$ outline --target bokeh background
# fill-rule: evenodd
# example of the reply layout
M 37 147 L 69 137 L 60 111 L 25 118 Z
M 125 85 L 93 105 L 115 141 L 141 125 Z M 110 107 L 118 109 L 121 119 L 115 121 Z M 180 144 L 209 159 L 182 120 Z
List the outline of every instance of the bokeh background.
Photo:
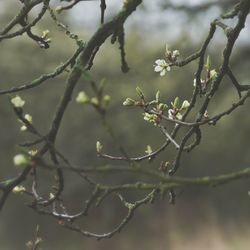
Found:
M 176 206 L 169 205 L 168 198 L 157 200 L 155 204 L 142 207 L 137 211 L 133 219 L 122 232 L 111 239 L 99 241 L 84 238 L 76 233 L 61 228 L 53 219 L 37 215 L 25 205 L 29 201 L 20 195 L 11 195 L 0 216 L 0 250 L 14 250 L 25 249 L 25 242 L 33 239 L 36 225 L 40 225 L 43 240 L 42 249 L 55 250 L 101 249 L 120 250 L 136 249 L 153 250 L 182 250 L 211 249 L 218 250 L 249 249 L 250 241 L 250 208 L 248 191 L 250 187 L 248 179 L 213 188 L 189 188 L 182 191 L 177 198 Z M 125 74 L 121 73 L 118 45 L 111 45 L 108 40 L 98 53 L 91 74 L 94 80 L 99 83 L 104 77 L 108 83 L 104 91 L 111 96 L 111 103 L 108 109 L 107 116 L 117 138 L 131 156 L 142 155 L 148 143 L 155 149 L 165 140 L 157 129 L 144 121 L 140 110 L 123 108 L 122 103 L 126 97 L 136 97 L 135 87 L 140 85 L 149 99 L 160 89 L 163 98 L 168 104 L 176 95 L 183 99 L 188 99 L 192 93 L 194 73 L 198 62 L 193 63 L 183 68 L 175 68 L 165 77 L 161 77 L 153 71 L 153 65 L 155 60 L 164 56 L 165 43 L 169 44 L 170 48 L 180 50 L 182 58 L 199 49 L 209 29 L 209 22 L 231 6 L 234 1 L 208 1 L 210 7 L 202 8 L 207 5 L 205 1 L 171 1 L 155 1 L 145 0 L 143 5 L 130 17 L 126 24 L 126 50 L 130 71 Z M 242 169 L 250 165 L 250 153 L 249 138 L 250 130 L 249 101 L 228 117 L 224 117 L 216 126 L 202 128 L 203 135 L 201 144 L 190 154 L 184 155 L 179 175 L 188 176 L 214 175 Z M 38 45 L 24 35 L 15 39 L 2 41 L 0 45 L 0 90 L 27 83 L 45 72 L 50 72 L 73 53 L 76 45 L 50 20 L 48 13 L 43 21 L 32 29 L 40 35 L 44 29 L 49 29 L 52 40 L 51 48 L 47 50 L 39 49 Z M 95 156 L 95 141 L 101 140 L 107 152 L 119 154 L 114 142 L 105 130 L 99 116 L 92 107 L 77 105 L 73 99 L 65 115 L 57 141 L 58 148 L 75 165 L 85 167 L 97 166 L 106 163 Z M 0 181 L 10 178 L 19 172 L 13 165 L 13 157 L 18 151 L 17 144 L 30 139 L 30 135 L 20 132 L 20 126 L 6 96 L 0 96 Z M 26 100 L 25 111 L 33 115 L 34 123 L 44 135 L 48 129 L 56 107 L 65 86 L 66 73 L 56 79 L 50 80 L 41 86 L 21 93 L 22 97 Z M 99 24 L 99 1 L 80 2 L 74 9 L 60 15 L 60 19 L 69 26 L 71 31 L 87 41 Z M 101 233 L 108 230 L 118 223 L 125 211 L 116 198 L 111 197 L 90 215 L 82 220 L 82 227 Z M 248 18 L 246 27 L 237 41 L 232 57 L 231 66 L 240 82 L 244 84 L 249 83 L 250 49 L 250 18 Z M 70 174 L 66 179 L 66 190 L 64 198 L 73 213 L 78 211 L 90 191 L 82 181 L 74 174 Z M 233 100 L 237 100 L 237 93 L 226 77 L 208 112 L 213 115 L 229 106 Z M 218 30 L 209 48 L 213 66 L 217 69 L 221 59 L 223 47 L 226 41 L 222 31 Z M 0 22 L 2 28 L 21 9 L 17 1 L 2 1 L 0 3 Z M 107 0 L 107 19 L 111 18 L 121 6 L 122 0 Z M 157 168 L 161 160 L 167 160 L 173 157 L 174 149 L 163 152 L 157 160 L 152 162 L 150 166 Z M 47 173 L 41 172 L 42 191 L 47 192 L 53 178 Z M 78 91 L 83 90 L 93 96 L 90 87 L 82 78 L 74 94 L 74 100 Z M 133 180 L 138 177 L 124 175 L 116 177 L 98 176 L 101 180 L 116 178 L 111 181 L 122 181 Z M 131 201 L 141 195 L 136 193 L 126 195 Z M 57 6 L 60 1 L 53 1 L 53 6 Z M 35 16 L 37 9 L 32 12 Z M 234 20 L 228 24 L 234 24 Z

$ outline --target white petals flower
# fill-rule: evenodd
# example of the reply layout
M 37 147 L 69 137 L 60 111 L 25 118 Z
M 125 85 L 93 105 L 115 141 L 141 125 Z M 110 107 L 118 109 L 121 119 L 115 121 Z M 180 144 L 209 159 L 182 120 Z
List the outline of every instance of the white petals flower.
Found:
M 24 166 L 28 164 L 28 160 L 26 156 L 22 154 L 17 154 L 19 155 L 16 155 L 13 159 L 15 166 Z
M 181 109 L 187 109 L 190 105 L 190 103 L 186 100 L 184 100 L 182 104 Z
M 166 73 L 166 72 L 171 70 L 171 68 L 167 62 L 163 59 L 159 59 L 155 61 L 156 65 L 153 66 L 155 67 L 154 70 L 156 72 L 160 72 L 160 76 L 164 76 Z
M 22 108 L 24 106 L 25 102 L 26 101 L 22 100 L 20 96 L 17 96 L 11 99 L 11 103 L 13 104 L 15 108 Z

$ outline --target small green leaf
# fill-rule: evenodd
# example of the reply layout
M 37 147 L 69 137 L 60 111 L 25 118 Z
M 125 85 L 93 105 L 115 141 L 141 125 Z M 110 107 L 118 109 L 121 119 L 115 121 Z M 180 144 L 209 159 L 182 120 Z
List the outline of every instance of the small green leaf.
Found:
M 99 90 L 102 91 L 105 86 L 107 82 L 108 81 L 104 78 L 100 81 L 99 86 Z
M 172 104 L 174 108 L 178 108 L 180 104 L 180 102 L 179 97 L 176 97 L 173 104 Z
M 136 89 L 136 91 L 138 95 L 140 98 L 144 98 L 144 95 L 141 89 L 137 86 Z
M 207 70 L 210 70 L 211 68 L 211 59 L 209 55 L 207 56 L 206 65 L 205 66 Z
M 162 111 L 165 111 L 168 107 L 168 105 L 163 103 L 161 103 L 158 105 L 158 109 Z
M 159 102 L 160 97 L 160 93 L 159 89 L 156 93 L 156 96 L 155 97 L 157 102 Z
M 134 102 L 136 101 L 130 98 L 125 98 L 127 99 L 123 102 L 123 106 L 134 106 L 136 102 Z

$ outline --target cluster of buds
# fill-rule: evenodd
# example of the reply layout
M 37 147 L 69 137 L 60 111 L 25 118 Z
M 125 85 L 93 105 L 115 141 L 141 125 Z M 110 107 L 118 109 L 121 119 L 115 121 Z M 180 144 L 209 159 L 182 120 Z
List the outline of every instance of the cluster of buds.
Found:
M 155 99 L 149 102 L 146 102 L 145 99 L 144 95 L 141 89 L 137 87 L 136 91 L 140 98 L 139 102 L 135 100 L 130 98 L 126 98 L 126 99 L 123 103 L 124 106 L 139 106 L 144 109 L 145 112 L 143 114 L 144 120 L 148 122 L 153 123 L 156 127 L 160 124 L 163 115 L 166 110 L 168 110 L 168 118 L 174 120 L 182 120 L 184 111 L 187 110 L 190 105 L 190 103 L 186 100 L 184 100 L 181 104 L 178 97 L 175 98 L 174 102 L 170 102 L 172 107 L 168 109 L 168 105 L 160 101 L 160 93 L 158 90 L 155 96 Z
M 206 72 L 206 74 L 205 79 L 200 78 L 200 84 L 201 92 L 202 94 L 206 93 L 207 88 L 209 84 L 210 83 L 214 81 L 217 78 L 218 74 L 215 69 L 211 69 L 212 65 L 211 61 L 210 56 L 208 56 L 206 62 L 205 66 Z M 196 87 L 197 85 L 197 81 L 196 77 L 193 81 L 193 86 Z
M 15 186 L 12 190 L 13 193 L 16 194 L 21 194 L 26 191 L 26 188 L 24 186 L 20 185 L 21 186 Z
M 179 50 L 172 50 L 174 51 L 169 50 L 169 48 L 167 44 L 166 47 L 166 53 L 165 51 L 166 57 L 169 61 L 170 62 L 172 63 L 176 61 L 180 55 L 180 54 Z
M 171 102 L 172 108 L 168 110 L 168 115 L 169 119 L 176 120 L 182 120 L 183 117 L 182 112 L 186 110 L 190 105 L 190 103 L 186 100 L 183 101 L 182 105 L 180 105 L 180 101 L 178 97 L 176 97 L 174 101 L 175 102 Z
M 96 97 L 89 97 L 84 91 L 80 91 L 77 96 L 76 98 L 76 102 L 80 104 L 90 104 L 94 106 L 99 106 L 100 104 L 106 107 L 107 106 L 109 105 L 111 98 L 109 95 L 104 95 L 102 98 L 102 100 L 100 100 Z
M 16 112 L 21 116 L 22 116 L 23 112 L 23 107 L 25 104 L 25 100 L 24 100 L 19 96 L 18 95 L 10 99 L 11 102 Z M 26 114 L 22 117 L 26 120 L 27 123 L 32 123 L 33 118 L 32 117 L 30 114 Z M 27 127 L 22 120 L 18 119 L 18 120 L 22 125 L 20 129 L 23 133 L 23 131 L 27 131 L 28 129 Z
M 85 91 L 80 91 L 77 95 L 76 99 L 75 99 L 78 104 L 89 104 L 100 111 L 104 112 L 108 105 L 110 104 L 111 98 L 109 95 L 104 95 L 103 91 L 106 82 L 105 79 L 101 80 L 98 86 L 96 86 L 96 83 L 92 81 L 91 77 L 89 75 L 85 75 L 86 80 L 92 82 L 94 85 L 93 89 L 94 91 L 95 96 L 94 97 L 90 97 Z
M 33 119 L 31 115 L 29 114 L 25 114 L 24 117 L 25 120 L 31 124 Z M 20 129 L 22 132 L 27 131 L 28 130 L 27 126 L 22 122 L 24 121 L 18 120 L 22 125 Z
M 48 36 L 50 32 L 49 30 L 44 30 L 42 33 L 42 34 L 41 38 L 45 41 L 43 42 L 50 43 L 51 43 L 51 38 L 48 37 L 50 36 Z

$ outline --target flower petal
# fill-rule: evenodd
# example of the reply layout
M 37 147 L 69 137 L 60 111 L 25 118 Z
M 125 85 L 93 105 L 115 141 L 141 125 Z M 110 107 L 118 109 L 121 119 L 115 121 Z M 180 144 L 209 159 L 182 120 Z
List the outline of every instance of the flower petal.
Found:
M 158 59 L 154 62 L 158 65 L 161 64 L 162 59 Z
M 166 69 L 164 69 L 166 68 L 162 69 L 161 73 L 160 71 L 160 76 L 164 76 L 166 73 Z
M 162 66 L 156 65 L 158 66 L 155 66 L 154 70 L 155 72 L 159 72 L 163 70 Z

